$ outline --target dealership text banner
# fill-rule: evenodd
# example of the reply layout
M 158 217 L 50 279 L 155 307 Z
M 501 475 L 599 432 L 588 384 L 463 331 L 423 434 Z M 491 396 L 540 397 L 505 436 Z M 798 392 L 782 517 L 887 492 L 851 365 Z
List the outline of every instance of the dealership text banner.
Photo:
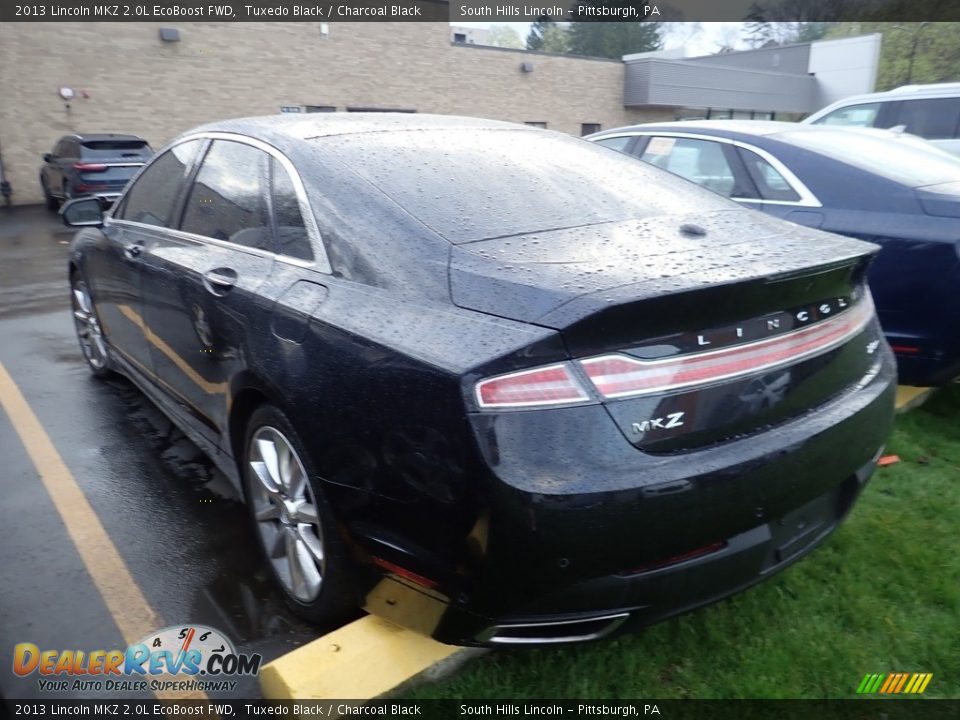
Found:
M 60 21 L 157 22 L 199 21 L 210 22 L 279 21 L 328 22 L 527 22 L 548 18 L 559 22 L 674 21 L 706 22 L 717 21 L 955 21 L 960 20 L 960 0 L 820 0 L 814 4 L 791 0 L 672 0 L 668 2 L 617 0 L 569 0 L 534 2 L 463 0 L 344 0 L 329 2 L 309 2 L 301 0 L 233 0 L 218 3 L 201 0 L 162 0 L 115 3 L 92 0 L 41 0 L 33 3 L 4 0 L 0 5 L 0 22 L 56 22 Z
M 350 717 L 423 718 L 427 720 L 448 720 L 482 718 L 556 717 L 612 720 L 618 718 L 655 718 L 667 720 L 805 720 L 871 720 L 882 717 L 888 720 L 944 720 L 960 716 L 960 700 L 907 701 L 808 700 L 776 701 L 622 700 L 618 701 L 564 700 L 397 700 L 362 703 L 355 700 L 296 701 L 230 700 L 214 699 L 203 701 L 179 700 L 7 700 L 11 717 L 164 718 L 246 718 L 264 716 L 339 718 L 343 720 Z

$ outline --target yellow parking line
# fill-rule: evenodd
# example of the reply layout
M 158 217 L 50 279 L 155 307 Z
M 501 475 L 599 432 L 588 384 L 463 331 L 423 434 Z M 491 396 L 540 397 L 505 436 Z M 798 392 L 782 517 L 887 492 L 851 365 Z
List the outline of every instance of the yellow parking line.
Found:
M 5 367 L 0 362 L 0 405 L 6 412 L 42 481 L 66 529 L 90 576 L 125 640 L 129 644 L 135 643 L 160 627 L 159 617 L 147 601 L 83 492 L 70 472 L 43 427 Z M 206 698 L 204 693 L 183 694 L 156 692 L 160 698 L 187 697 Z

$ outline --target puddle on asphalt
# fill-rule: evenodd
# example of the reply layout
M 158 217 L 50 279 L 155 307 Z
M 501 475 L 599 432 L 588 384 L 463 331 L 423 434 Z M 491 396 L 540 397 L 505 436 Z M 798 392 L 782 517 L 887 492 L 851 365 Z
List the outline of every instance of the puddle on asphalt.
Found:
M 127 421 L 146 440 L 157 455 L 157 459 L 170 477 L 171 489 L 198 496 L 188 499 L 171 497 L 179 512 L 200 506 L 195 500 L 212 503 L 196 521 L 205 525 L 198 533 L 219 533 L 218 528 L 229 528 L 229 538 L 216 537 L 214 551 L 229 545 L 229 552 L 218 552 L 216 578 L 194 591 L 188 621 L 209 625 L 224 631 L 240 647 L 256 647 L 267 659 L 288 651 L 317 636 L 320 630 L 301 621 L 288 610 L 279 592 L 274 586 L 259 550 L 243 504 L 238 492 L 223 473 L 147 398 L 127 379 L 118 377 L 106 383 L 126 407 Z

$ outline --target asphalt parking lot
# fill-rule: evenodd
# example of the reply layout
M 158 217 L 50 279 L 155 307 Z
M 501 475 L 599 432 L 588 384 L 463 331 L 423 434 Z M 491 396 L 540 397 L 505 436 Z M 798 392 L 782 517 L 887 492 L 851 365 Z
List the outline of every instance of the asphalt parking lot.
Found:
M 69 305 L 66 265 L 72 230 L 62 226 L 57 215 L 40 207 L 0 209 L 0 563 L 0 647 L 7 658 L 17 643 L 32 642 L 42 649 L 123 649 L 132 639 L 175 624 L 205 624 L 224 631 L 240 652 L 261 652 L 265 663 L 317 636 L 318 631 L 293 618 L 268 582 L 242 504 L 224 479 L 137 389 L 121 378 L 101 383 L 90 376 L 76 341 Z M 7 669 L 0 673 L 0 695 L 9 698 L 51 697 L 39 689 L 36 674 L 20 679 Z M 248 678 L 224 696 L 257 697 L 256 678 Z M 61 698 L 97 696 L 87 692 L 71 690 L 55 694 Z

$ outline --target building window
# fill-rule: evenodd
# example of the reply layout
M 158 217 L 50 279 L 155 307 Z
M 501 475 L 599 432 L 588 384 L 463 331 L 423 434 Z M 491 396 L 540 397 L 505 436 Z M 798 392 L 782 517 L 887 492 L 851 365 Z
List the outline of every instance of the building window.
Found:
M 458 33 L 454 33 L 454 43 L 467 43 L 467 37 L 465 33 L 456 32 Z
M 581 123 L 581 136 L 585 136 L 602 131 L 602 125 L 599 123 Z
M 526 121 L 524 124 L 528 126 L 539 128 L 546 129 L 548 126 L 547 122 L 537 121 Z
M 305 112 L 308 113 L 335 112 L 337 107 L 333 106 L 323 106 L 305 105 Z
M 409 113 L 416 113 L 417 109 L 389 108 L 367 107 L 346 107 L 347 112 L 360 112 L 371 113 L 378 112 Z

